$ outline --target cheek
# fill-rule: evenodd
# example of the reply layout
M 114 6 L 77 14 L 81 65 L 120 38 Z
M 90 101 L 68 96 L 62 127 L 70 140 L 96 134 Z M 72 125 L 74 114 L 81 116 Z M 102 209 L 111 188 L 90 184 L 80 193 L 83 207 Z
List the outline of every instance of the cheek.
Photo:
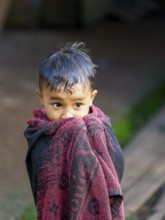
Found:
M 78 117 L 82 118 L 88 114 L 89 114 L 89 106 L 86 106 L 86 107 L 81 110 L 83 111 L 78 112 Z
M 49 118 L 50 121 L 52 121 L 56 120 L 60 118 L 60 112 L 55 112 L 51 106 L 50 106 L 46 108 L 45 109 L 46 113 L 48 118 Z
M 54 121 L 58 119 L 60 119 L 60 115 L 59 114 L 51 113 L 53 112 L 48 112 L 47 114 L 47 118 L 48 117 L 50 121 Z

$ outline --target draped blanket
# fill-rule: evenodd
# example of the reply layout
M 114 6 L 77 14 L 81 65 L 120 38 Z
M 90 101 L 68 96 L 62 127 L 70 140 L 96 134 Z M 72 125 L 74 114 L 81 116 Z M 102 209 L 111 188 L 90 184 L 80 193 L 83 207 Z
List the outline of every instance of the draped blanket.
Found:
M 124 220 L 123 198 L 120 183 L 123 174 L 124 166 L 124 161 L 123 154 L 111 126 L 109 118 L 97 107 L 91 105 L 90 113 L 83 118 L 77 118 L 61 119 L 53 122 L 49 121 L 44 110 L 38 109 L 34 111 L 34 118 L 27 121 L 28 126 L 24 133 L 29 146 L 26 158 L 26 164 L 32 190 L 37 210 L 37 220 L 95 220 Z

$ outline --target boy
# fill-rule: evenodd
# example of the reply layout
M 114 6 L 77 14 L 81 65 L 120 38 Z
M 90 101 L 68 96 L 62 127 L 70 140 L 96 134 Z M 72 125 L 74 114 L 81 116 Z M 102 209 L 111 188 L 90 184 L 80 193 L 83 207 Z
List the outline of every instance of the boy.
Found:
M 109 118 L 98 108 L 92 104 L 97 92 L 94 87 L 95 66 L 84 48 L 84 43 L 68 44 L 51 55 L 41 64 L 39 71 L 39 88 L 37 94 L 44 109 L 38 109 L 34 110 L 34 118 L 28 121 L 28 126 L 24 134 L 27 139 L 29 147 L 26 159 L 26 165 L 37 210 L 37 220 L 43 220 L 109 220 L 113 219 L 118 220 L 123 220 L 124 216 L 121 187 L 120 182 L 123 174 L 124 162 L 123 154 L 116 138 L 110 125 Z

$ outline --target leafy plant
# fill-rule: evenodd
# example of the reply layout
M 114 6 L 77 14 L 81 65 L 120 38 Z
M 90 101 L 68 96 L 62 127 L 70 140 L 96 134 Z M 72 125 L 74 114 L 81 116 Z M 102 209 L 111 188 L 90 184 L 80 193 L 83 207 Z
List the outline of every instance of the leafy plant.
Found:
M 127 219 L 125 220 L 139 220 L 134 216 L 129 216 L 125 218 Z
M 122 147 L 124 147 L 136 132 L 136 131 L 149 121 L 149 120 L 155 113 L 165 102 L 165 84 L 162 84 L 161 86 L 151 93 L 149 94 L 133 107 L 131 111 L 126 115 L 117 121 L 113 124 L 113 128 L 120 143 Z
M 16 220 L 36 220 L 37 219 L 36 210 L 35 206 L 33 205 L 32 205 L 28 207 L 24 212 L 22 216 L 18 219 Z

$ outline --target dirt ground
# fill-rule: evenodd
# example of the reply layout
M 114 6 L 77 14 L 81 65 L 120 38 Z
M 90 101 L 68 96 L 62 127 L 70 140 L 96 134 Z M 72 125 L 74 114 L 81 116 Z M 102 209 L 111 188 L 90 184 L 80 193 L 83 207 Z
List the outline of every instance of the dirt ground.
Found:
M 94 27 L 83 29 L 64 29 L 28 31 L 29 30 L 5 30 L 2 35 L 0 41 L 0 98 L 1 102 L 0 115 L 0 200 L 0 220 L 12 220 L 15 216 L 19 216 L 25 207 L 33 201 L 27 176 L 25 165 L 25 159 L 27 148 L 26 140 L 24 139 L 23 132 L 26 126 L 26 120 L 32 116 L 32 109 L 40 106 L 34 92 L 37 87 L 38 71 L 38 67 L 41 61 L 56 48 L 57 44 L 62 42 L 85 41 L 90 49 L 90 54 L 95 62 L 98 66 L 98 73 L 96 77 L 96 86 L 99 92 L 95 104 L 102 108 L 107 114 L 111 116 L 112 122 L 130 109 L 133 104 L 159 84 L 165 77 L 165 17 L 159 17 L 147 19 L 134 23 L 121 23 L 109 20 L 99 24 Z

